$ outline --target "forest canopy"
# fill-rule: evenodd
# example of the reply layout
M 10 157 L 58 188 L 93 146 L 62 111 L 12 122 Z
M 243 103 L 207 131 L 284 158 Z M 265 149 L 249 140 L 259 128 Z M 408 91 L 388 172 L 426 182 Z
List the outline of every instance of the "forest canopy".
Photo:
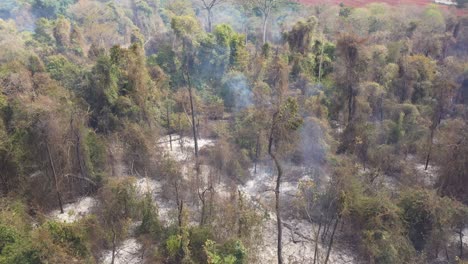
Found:
M 190 263 L 227 264 L 268 263 L 379 263 L 468 263 L 468 12 L 465 1 L 432 1 L 394 5 L 370 1 L 366 4 L 312 1 L 249 0 L 2 0 L 0 4 L 0 264 L 55 263 Z

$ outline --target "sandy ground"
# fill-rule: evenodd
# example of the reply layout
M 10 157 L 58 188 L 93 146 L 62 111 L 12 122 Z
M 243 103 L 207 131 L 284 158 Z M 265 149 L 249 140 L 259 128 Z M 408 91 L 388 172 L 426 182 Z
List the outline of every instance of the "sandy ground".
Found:
M 65 204 L 63 208 L 65 213 L 61 214 L 60 210 L 55 210 L 50 213 L 49 217 L 56 220 L 60 222 L 71 223 L 79 220 L 85 216 L 91 213 L 94 206 L 97 205 L 97 200 L 91 197 L 82 197 L 77 201 L 73 203 Z
M 274 263 L 276 259 L 276 217 L 272 205 L 274 201 L 274 170 L 268 165 L 259 165 L 255 174 L 251 169 L 252 178 L 243 186 L 238 188 L 246 195 L 247 199 L 268 211 L 269 218 L 264 221 L 261 243 L 256 248 L 258 263 L 263 264 Z M 314 253 L 314 233 L 317 227 L 307 221 L 295 219 L 284 219 L 283 250 L 285 263 L 310 263 Z M 175 203 L 163 197 L 163 184 L 155 179 L 147 178 L 140 178 L 135 182 L 138 195 L 142 196 L 149 192 L 157 205 L 160 219 L 163 224 L 168 224 L 175 219 L 176 209 Z M 92 212 L 93 208 L 98 202 L 92 197 L 84 197 L 77 202 L 65 205 L 65 213 L 61 214 L 57 209 L 50 214 L 51 218 L 70 223 L 78 220 Z M 138 240 L 134 238 L 130 231 L 129 238 L 123 241 L 116 252 L 115 264 L 133 264 L 144 263 L 141 254 L 142 246 Z M 193 140 L 188 137 L 174 142 L 171 150 L 168 142 L 164 142 L 164 151 L 183 165 L 182 171 L 187 170 L 192 166 L 191 162 L 193 154 Z M 303 175 L 283 182 L 281 188 L 282 198 L 286 199 L 295 196 L 299 180 L 310 178 L 305 169 L 297 167 L 297 171 L 304 170 Z M 335 249 L 331 251 L 330 262 L 334 264 L 356 263 L 354 254 L 341 249 Z M 217 195 L 228 196 L 229 192 L 225 183 L 221 182 L 215 186 Z M 102 253 L 101 264 L 111 263 L 112 252 L 108 250 Z M 217 144 L 212 140 L 202 138 L 199 142 L 199 149 Z M 187 206 L 192 215 L 198 215 L 199 208 L 193 204 Z M 319 255 L 323 260 L 326 249 L 320 244 Z M 205 167 L 201 170 L 205 173 L 211 168 Z M 197 221 L 192 221 L 191 225 L 196 225 Z

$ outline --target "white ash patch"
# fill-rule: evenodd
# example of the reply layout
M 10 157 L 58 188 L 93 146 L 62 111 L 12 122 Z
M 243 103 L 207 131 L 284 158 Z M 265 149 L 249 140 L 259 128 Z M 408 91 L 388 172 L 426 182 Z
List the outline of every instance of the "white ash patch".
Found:
M 277 260 L 277 228 L 276 215 L 272 205 L 274 202 L 274 190 L 276 183 L 276 172 L 274 168 L 263 164 L 258 164 L 256 174 L 253 168 L 250 170 L 252 177 L 244 186 L 238 187 L 247 197 L 252 203 L 267 211 L 269 217 L 264 221 L 263 226 L 261 243 L 255 248 L 257 263 L 261 264 L 268 263 L 275 263 Z M 285 263 L 313 263 L 313 259 L 315 248 L 315 233 L 319 226 L 304 220 L 292 219 L 283 219 L 283 259 Z M 300 177 L 296 177 L 288 181 L 288 177 L 284 177 L 280 187 L 283 201 L 297 194 L 299 182 L 312 179 L 308 169 L 297 166 L 292 169 L 305 171 Z M 329 263 L 337 264 L 354 263 L 358 263 L 354 254 L 337 247 L 334 245 L 330 254 Z M 324 261 L 327 249 L 326 245 L 319 244 L 319 264 Z
M 315 250 L 315 238 L 318 227 L 314 224 L 303 220 L 293 220 L 287 221 L 283 220 L 283 259 L 285 263 L 313 263 L 313 259 Z M 277 236 L 276 215 L 272 213 L 270 219 L 266 220 L 263 227 L 263 233 L 262 244 L 259 245 L 257 259 L 258 257 L 258 263 L 275 263 L 277 260 Z M 335 244 L 330 252 L 329 263 L 338 264 L 348 264 L 359 263 L 353 255 L 352 253 L 341 249 L 337 249 Z M 319 243 L 318 248 L 318 255 L 319 259 L 318 263 L 324 262 L 324 261 L 328 247 Z
M 162 184 L 158 181 L 150 178 L 144 177 L 146 178 L 140 178 L 135 182 L 137 194 L 142 196 L 148 193 L 152 194 L 156 193 L 160 193 L 162 190 Z
M 431 186 L 435 185 L 436 182 L 438 177 L 438 167 L 430 165 L 428 166 L 426 171 L 425 164 L 415 164 L 415 168 L 420 178 L 426 186 Z
M 164 151 L 177 161 L 185 161 L 189 159 L 194 156 L 194 141 L 192 137 L 183 137 L 181 138 L 177 135 L 172 135 L 172 149 L 169 136 L 166 136 L 161 139 L 158 144 L 162 147 Z M 210 146 L 214 146 L 215 140 L 199 138 L 201 139 L 197 139 L 198 149 L 200 150 L 203 148 Z
M 67 204 L 63 208 L 65 213 L 61 213 L 59 209 L 54 211 L 50 213 L 50 217 L 60 222 L 71 223 L 75 222 L 90 214 L 92 210 L 98 203 L 96 199 L 91 197 L 83 197 L 76 202 Z
M 143 263 L 143 259 L 141 253 L 142 247 L 141 243 L 134 238 L 130 238 L 122 242 L 122 243 L 117 249 L 115 255 L 114 264 L 136 264 Z M 112 250 L 107 250 L 103 255 L 101 264 L 108 264 L 112 263 Z
M 163 222 L 167 223 L 171 221 L 172 217 L 171 213 L 176 209 L 176 205 L 172 202 L 163 197 L 163 186 L 162 182 L 156 180 L 148 177 L 140 178 L 135 182 L 136 191 L 138 195 L 142 197 L 148 193 L 151 195 L 152 199 L 157 207 L 159 219 Z
M 466 248 L 468 247 L 468 228 L 464 228 L 466 229 L 463 229 L 462 234 L 463 234 L 462 239 L 463 247 Z M 458 233 L 454 233 L 451 237 L 450 242 L 451 240 L 451 243 L 455 244 L 457 248 L 458 249 L 460 242 L 460 238 Z

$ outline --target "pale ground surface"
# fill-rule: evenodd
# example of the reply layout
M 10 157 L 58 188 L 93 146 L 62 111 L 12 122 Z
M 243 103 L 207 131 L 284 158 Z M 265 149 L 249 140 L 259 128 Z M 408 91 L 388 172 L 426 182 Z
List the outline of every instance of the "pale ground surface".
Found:
M 140 253 L 142 246 L 135 238 L 129 238 L 122 243 L 117 249 L 115 256 L 114 264 L 137 264 L 144 263 L 142 257 Z M 112 251 L 107 251 L 103 253 L 102 264 L 110 264 L 112 259 Z
M 253 178 L 240 188 L 253 202 L 269 211 L 269 218 L 264 222 L 262 239 L 262 243 L 259 247 L 258 254 L 259 263 L 264 264 L 271 263 L 275 263 L 277 258 L 277 226 L 276 215 L 273 211 L 275 179 L 275 172 L 271 167 L 261 165 L 257 167 L 257 173 L 253 174 L 253 167 L 251 170 Z M 312 263 L 314 254 L 315 242 L 315 233 L 318 226 L 307 221 L 295 219 L 283 219 L 283 258 L 285 263 Z M 290 199 L 296 194 L 299 180 L 311 179 L 311 177 L 304 168 L 296 168 L 299 170 L 304 170 L 305 175 L 301 175 L 298 180 L 288 181 L 286 180 L 282 182 L 280 190 L 282 199 Z M 335 264 L 358 263 L 354 254 L 345 250 L 334 247 L 330 254 L 329 263 Z M 323 262 L 327 250 L 324 245 L 319 244 L 318 255 Z
M 269 217 L 264 221 L 261 242 L 257 247 L 257 258 L 259 264 L 275 263 L 276 259 L 276 217 L 274 210 L 275 169 L 265 164 L 258 164 L 256 173 L 251 169 L 252 178 L 243 185 L 238 188 L 252 203 L 268 212 Z M 283 234 L 283 251 L 285 263 L 311 263 L 314 254 L 316 225 L 304 220 L 292 219 L 283 219 L 284 223 Z M 136 184 L 137 193 L 141 196 L 149 192 L 157 204 L 160 220 L 165 224 L 169 224 L 174 218 L 176 214 L 176 204 L 163 196 L 163 185 L 160 181 L 146 177 L 137 179 Z M 164 151 L 170 156 L 181 163 L 181 169 L 184 175 L 191 169 L 193 153 L 193 139 L 184 137 L 173 142 L 171 151 L 168 137 L 161 140 Z M 84 197 L 76 202 L 65 205 L 63 214 L 58 210 L 51 212 L 50 217 L 59 221 L 70 223 L 74 222 L 91 213 L 98 201 L 91 197 Z M 143 263 L 141 254 L 142 246 L 130 233 L 130 238 L 122 242 L 117 251 L 115 264 Z M 296 194 L 299 181 L 313 178 L 306 168 L 295 166 L 287 169 L 297 170 L 299 175 L 294 179 L 285 179 L 281 186 L 281 199 L 293 199 Z M 335 264 L 358 263 L 357 256 L 348 250 L 334 247 L 331 253 L 329 263 Z M 434 185 L 437 174 L 437 167 L 429 166 L 428 171 L 424 170 L 424 165 L 413 161 L 414 157 L 409 157 L 415 165 L 416 172 L 426 185 Z M 228 187 L 222 181 L 215 185 L 217 195 L 224 197 L 229 197 Z M 390 189 L 395 188 L 398 183 L 391 178 L 383 176 L 379 180 Z M 102 264 L 111 263 L 112 251 L 104 251 L 101 258 Z M 200 139 L 199 144 L 199 149 L 209 146 L 214 146 L 217 142 L 207 139 Z M 319 244 L 319 257 L 323 260 L 326 253 L 326 245 Z M 211 168 L 203 164 L 201 176 L 207 178 Z M 198 215 L 199 208 L 193 204 L 187 206 L 193 215 Z M 468 245 L 468 228 L 464 232 L 464 243 Z M 119 172 L 129 171 L 123 165 L 119 165 Z M 458 242 L 458 235 L 452 237 L 454 243 Z M 325 182 L 329 180 L 329 176 L 321 176 Z M 197 225 L 196 221 L 192 219 L 190 224 Z
M 97 205 L 97 200 L 91 197 L 84 197 L 73 203 L 65 204 L 63 208 L 65 212 L 62 214 L 59 209 L 51 212 L 50 215 L 51 218 L 60 222 L 71 223 L 79 220 L 85 216 L 91 213 L 94 206 Z
M 272 205 L 274 201 L 275 170 L 267 166 L 259 164 L 256 175 L 251 169 L 253 177 L 243 186 L 238 187 L 246 195 L 247 199 L 268 211 L 269 218 L 264 221 L 262 240 L 258 247 L 258 264 L 274 263 L 276 259 L 276 218 Z M 317 227 L 307 221 L 294 219 L 284 219 L 285 226 L 283 234 L 284 259 L 285 263 L 309 263 L 314 254 L 314 233 Z M 138 178 L 135 184 L 138 194 L 142 196 L 149 191 L 157 204 L 160 219 L 163 223 L 167 224 L 174 219 L 176 212 L 176 204 L 163 197 L 163 184 L 155 179 L 147 178 Z M 93 197 L 83 197 L 78 201 L 64 206 L 65 214 L 60 214 L 60 210 L 55 210 L 50 214 L 50 218 L 69 223 L 76 221 L 91 213 L 97 202 Z M 162 140 L 165 152 L 173 158 L 183 164 L 181 170 L 186 172 L 192 164 L 188 162 L 193 157 L 193 140 L 190 138 L 174 141 L 170 151 L 168 138 Z M 129 238 L 123 241 L 118 248 L 115 258 L 115 264 L 136 264 L 143 263 L 141 254 L 142 244 L 130 234 Z M 357 263 L 354 255 L 349 252 L 339 249 L 335 249 L 331 251 L 330 262 L 334 264 Z M 284 181 L 281 188 L 282 198 L 295 196 L 299 180 L 311 178 L 304 171 L 304 175 L 293 181 Z M 216 183 L 216 194 L 227 198 L 229 194 L 228 187 L 224 183 Z M 111 262 L 112 252 L 108 250 L 102 253 L 101 264 L 107 264 Z M 217 142 L 207 139 L 200 139 L 199 144 L 199 149 L 209 146 L 214 146 Z M 122 176 L 128 169 L 122 163 L 117 167 Z M 199 209 L 194 205 L 188 205 L 189 210 L 197 216 Z M 319 254 L 323 260 L 326 249 L 320 244 Z M 203 174 L 207 174 L 211 169 L 207 166 L 202 168 Z M 195 226 L 196 221 L 190 223 Z

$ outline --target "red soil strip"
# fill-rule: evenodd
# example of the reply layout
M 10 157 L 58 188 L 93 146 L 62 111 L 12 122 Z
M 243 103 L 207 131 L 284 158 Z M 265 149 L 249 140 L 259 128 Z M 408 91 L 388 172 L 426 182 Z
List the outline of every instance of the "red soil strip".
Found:
M 425 6 L 431 4 L 435 4 L 435 1 L 431 0 L 380 0 L 376 1 L 368 0 L 297 0 L 301 3 L 315 5 L 320 4 L 324 4 L 337 5 L 342 3 L 346 6 L 357 7 L 361 7 L 371 3 L 385 3 L 389 5 L 395 6 L 402 5 L 408 5 Z M 458 15 L 464 15 L 468 14 L 468 10 L 466 8 L 462 9 L 459 9 L 453 6 L 441 5 L 440 3 L 438 6 L 442 9 L 448 10 L 457 14 Z

